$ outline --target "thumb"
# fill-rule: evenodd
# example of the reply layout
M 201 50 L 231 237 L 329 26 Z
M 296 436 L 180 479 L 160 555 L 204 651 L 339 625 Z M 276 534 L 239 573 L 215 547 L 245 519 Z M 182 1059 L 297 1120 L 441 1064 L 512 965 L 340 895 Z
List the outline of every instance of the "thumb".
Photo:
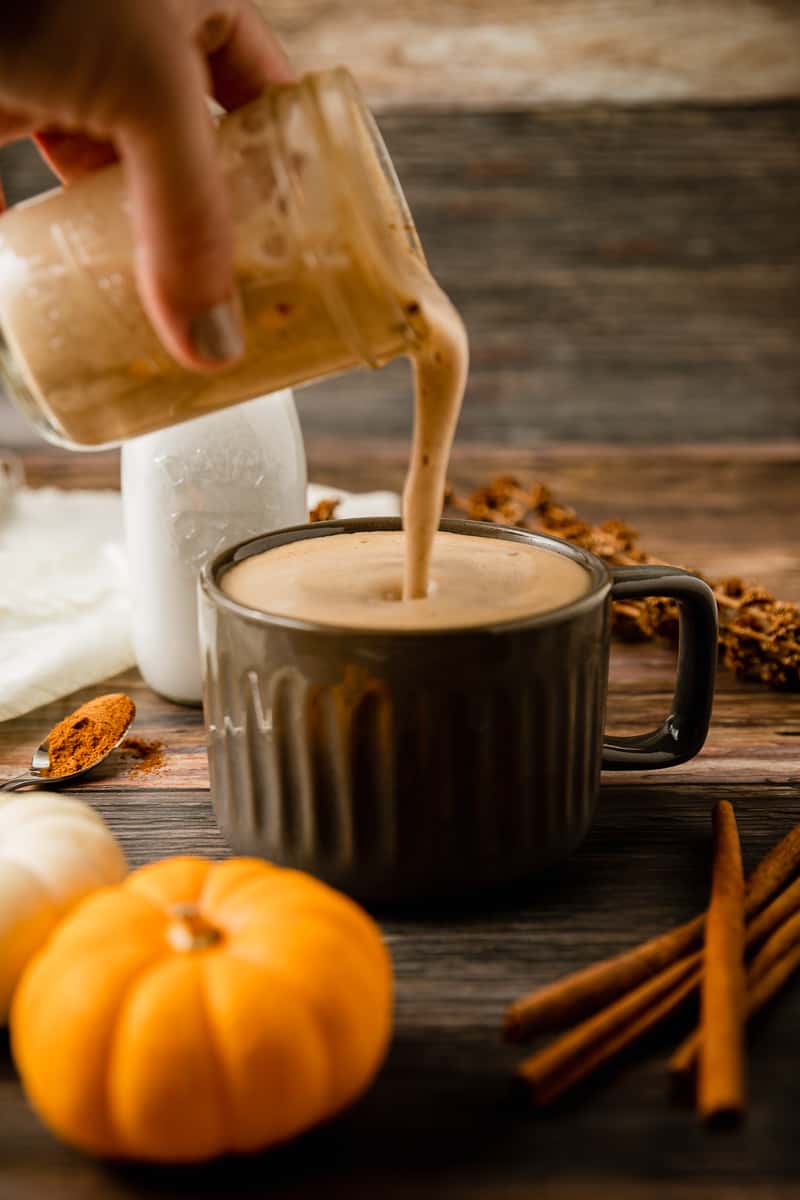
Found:
M 115 136 L 126 171 L 137 254 L 137 281 L 144 306 L 163 344 L 182 365 L 195 369 L 211 369 L 233 362 L 243 353 L 243 338 L 233 272 L 233 232 L 226 191 L 218 161 L 213 124 L 206 100 L 203 70 L 190 51 L 178 70 L 174 61 L 149 84 L 149 98 Z

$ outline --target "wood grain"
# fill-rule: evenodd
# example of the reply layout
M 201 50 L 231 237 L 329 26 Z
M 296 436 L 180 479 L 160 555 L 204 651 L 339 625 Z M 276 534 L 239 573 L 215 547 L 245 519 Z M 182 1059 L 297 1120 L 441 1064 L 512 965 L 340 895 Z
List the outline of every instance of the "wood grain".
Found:
M 800 108 L 708 112 L 661 110 L 426 116 L 392 115 L 382 122 L 435 273 L 464 316 L 471 342 L 471 370 L 458 437 L 517 445 L 545 440 L 642 441 L 728 440 L 798 436 L 800 417 L 796 400 L 800 383 L 800 227 L 794 215 L 800 206 Z M 310 433 L 398 433 L 410 423 L 408 376 L 403 363 L 381 372 L 352 374 L 297 394 L 304 425 Z
M 496 107 L 595 102 L 724 102 L 800 96 L 800 10 L 789 0 L 574 0 L 499 0 L 489 7 L 484 0 L 442 0 L 434 6 L 424 0 L 407 0 L 399 6 L 390 0 L 315 0 L 300 6 L 290 0 L 260 0 L 261 9 L 283 38 L 298 71 L 348 63 L 376 106 Z
M 679 1021 L 542 1117 L 515 1102 L 508 1082 L 519 1053 L 499 1043 L 500 1014 L 517 994 L 693 916 L 707 901 L 711 805 L 723 797 L 735 804 L 747 870 L 800 818 L 800 698 L 740 684 L 722 672 L 709 744 L 696 762 L 668 772 L 604 777 L 596 823 L 583 846 L 567 863 L 511 897 L 476 898 L 473 907 L 408 916 L 381 914 L 397 976 L 397 1029 L 389 1060 L 369 1096 L 330 1126 L 270 1155 L 191 1170 L 167 1171 L 94 1165 L 46 1135 L 24 1103 L 6 1048 L 0 1039 L 0 1196 L 5 1200 L 103 1200 L 268 1194 L 275 1200 L 317 1196 L 435 1196 L 464 1200 L 685 1200 L 787 1200 L 795 1196 L 800 1157 L 795 1117 L 800 1100 L 800 988 L 791 986 L 753 1030 L 750 1068 L 751 1111 L 747 1126 L 733 1137 L 709 1138 L 687 1111 L 669 1104 L 665 1059 L 686 1027 Z M 463 488 L 508 469 L 548 479 L 566 499 L 597 515 L 621 512 L 641 524 L 653 545 L 673 546 L 687 562 L 729 561 L 800 598 L 798 492 L 800 444 L 757 448 L 595 449 L 571 446 L 531 450 L 461 447 L 454 463 L 453 476 Z M 139 733 L 167 741 L 165 774 L 136 780 L 108 769 L 78 789 L 110 822 L 134 866 L 174 852 L 227 853 L 210 805 L 200 712 L 159 701 L 132 671 L 104 686 L 128 689 L 137 701 Z M 672 681 L 671 655 L 655 646 L 615 648 L 610 715 L 614 728 L 643 729 L 666 712 Z M 353 487 L 394 486 L 401 476 L 405 444 L 319 441 L 309 447 L 316 476 Z M 84 482 L 87 463 L 94 484 L 115 484 L 116 455 L 76 456 L 43 448 L 27 461 L 34 481 Z M 0 727 L 0 776 L 22 763 L 43 729 L 68 706 L 97 688 Z

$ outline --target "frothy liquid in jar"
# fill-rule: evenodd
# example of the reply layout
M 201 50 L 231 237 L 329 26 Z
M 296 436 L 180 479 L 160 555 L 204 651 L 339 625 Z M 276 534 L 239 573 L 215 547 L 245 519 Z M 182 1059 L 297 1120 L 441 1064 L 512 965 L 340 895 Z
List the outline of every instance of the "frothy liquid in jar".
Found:
M 400 210 L 365 124 L 355 126 L 367 193 L 373 198 L 381 227 L 365 259 L 349 252 L 358 239 L 340 212 L 330 229 L 318 213 L 314 236 L 335 241 L 326 267 L 367 353 L 361 359 L 343 334 L 301 243 L 292 239 L 292 197 L 282 176 L 265 168 L 280 158 L 279 137 L 257 102 L 226 117 L 220 129 L 220 152 L 231 186 L 236 229 L 236 272 L 245 326 L 246 354 L 241 362 L 217 374 L 199 375 L 176 364 L 161 345 L 139 302 L 133 271 L 134 249 L 119 166 L 86 177 L 56 196 L 40 198 L 3 216 L 0 240 L 0 316 L 14 362 L 4 353 L 8 372 L 21 378 L 53 429 L 64 439 L 86 447 L 111 444 L 271 391 L 355 367 L 367 359 L 377 366 L 405 352 L 413 361 L 416 393 L 413 444 L 402 509 L 408 545 L 403 576 L 403 598 L 414 601 L 426 595 L 432 539 L 440 517 L 447 464 L 466 380 L 468 353 L 463 323 L 409 241 Z M 313 141 L 299 150 L 308 201 L 329 191 Z
M 116 293 L 104 314 L 111 322 L 99 338 L 100 314 L 91 310 L 97 298 L 93 287 L 76 267 L 70 299 L 73 316 L 69 332 L 52 343 L 39 337 L 42 306 L 55 304 L 47 289 L 56 287 L 59 276 L 39 280 L 39 294 L 6 297 L 2 313 L 6 338 L 15 347 L 28 383 L 57 427 L 87 446 L 130 437 L 147 429 L 211 411 L 230 400 L 233 387 L 239 400 L 258 394 L 268 364 L 275 384 L 297 380 L 310 371 L 309 362 L 324 362 L 328 371 L 355 365 L 342 359 L 333 328 L 309 281 L 300 273 L 295 281 L 255 282 L 246 273 L 239 276 L 248 337 L 246 361 L 223 375 L 199 376 L 180 367 L 167 356 L 140 308 L 131 276 L 114 274 Z M 415 386 L 414 434 L 403 500 L 403 520 L 408 539 L 403 582 L 403 598 L 413 601 L 426 595 L 432 540 L 441 514 L 447 465 L 466 383 L 468 356 L 466 332 L 457 312 L 420 261 L 407 252 L 403 264 L 403 294 L 394 293 L 416 331 L 416 345 L 407 351 L 413 363 Z M 395 292 L 388 279 L 372 284 Z M 121 242 L 129 233 L 121 225 L 116 232 Z M 363 311 L 378 310 L 366 297 Z
M 421 630 L 457 629 L 504 622 L 547 612 L 575 601 L 589 590 L 590 578 L 588 572 L 570 557 L 540 547 L 500 538 L 436 532 L 431 551 L 431 578 L 427 596 L 408 603 L 401 599 L 407 540 L 399 531 L 370 531 L 305 538 L 249 557 L 232 566 L 220 580 L 223 592 L 244 606 L 279 616 L 356 629 Z

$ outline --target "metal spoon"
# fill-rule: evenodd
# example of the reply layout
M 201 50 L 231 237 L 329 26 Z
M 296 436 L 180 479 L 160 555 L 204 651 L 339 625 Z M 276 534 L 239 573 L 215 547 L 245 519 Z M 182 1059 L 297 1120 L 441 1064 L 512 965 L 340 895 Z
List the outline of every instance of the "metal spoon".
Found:
M 55 777 L 46 774 L 50 764 L 49 753 L 49 734 L 32 755 L 31 770 L 0 784 L 0 791 L 13 791 L 35 784 L 46 787 L 57 787 L 71 782 L 85 775 L 96 767 L 118 748 L 126 736 L 135 717 L 134 713 L 115 744 L 101 755 L 93 762 L 77 771 Z

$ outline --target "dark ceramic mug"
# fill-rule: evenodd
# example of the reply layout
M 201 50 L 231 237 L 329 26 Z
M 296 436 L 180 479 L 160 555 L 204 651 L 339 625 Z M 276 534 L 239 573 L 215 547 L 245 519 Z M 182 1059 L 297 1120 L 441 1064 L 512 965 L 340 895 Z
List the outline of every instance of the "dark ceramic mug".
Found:
M 444 520 L 442 530 L 524 542 L 568 556 L 585 568 L 591 581 L 587 594 L 566 606 L 524 619 L 471 629 L 423 631 L 360 631 L 270 615 L 243 607 L 221 591 L 218 581 L 233 563 L 297 539 L 400 528 L 399 520 L 378 518 L 327 522 L 278 531 L 227 549 L 203 570 L 200 586 L 200 617 L 205 679 L 205 710 L 213 802 L 219 823 L 234 850 L 306 870 L 365 901 L 396 902 L 457 895 L 522 880 L 569 854 L 587 833 L 596 803 L 601 769 L 654 769 L 677 764 L 695 755 L 706 740 L 717 660 L 717 611 L 712 591 L 703 581 L 681 569 L 663 566 L 608 568 L 592 554 L 542 534 L 462 520 Z M 675 598 L 681 615 L 678 675 L 672 710 L 658 730 L 636 737 L 604 738 L 611 600 L 655 595 Z

